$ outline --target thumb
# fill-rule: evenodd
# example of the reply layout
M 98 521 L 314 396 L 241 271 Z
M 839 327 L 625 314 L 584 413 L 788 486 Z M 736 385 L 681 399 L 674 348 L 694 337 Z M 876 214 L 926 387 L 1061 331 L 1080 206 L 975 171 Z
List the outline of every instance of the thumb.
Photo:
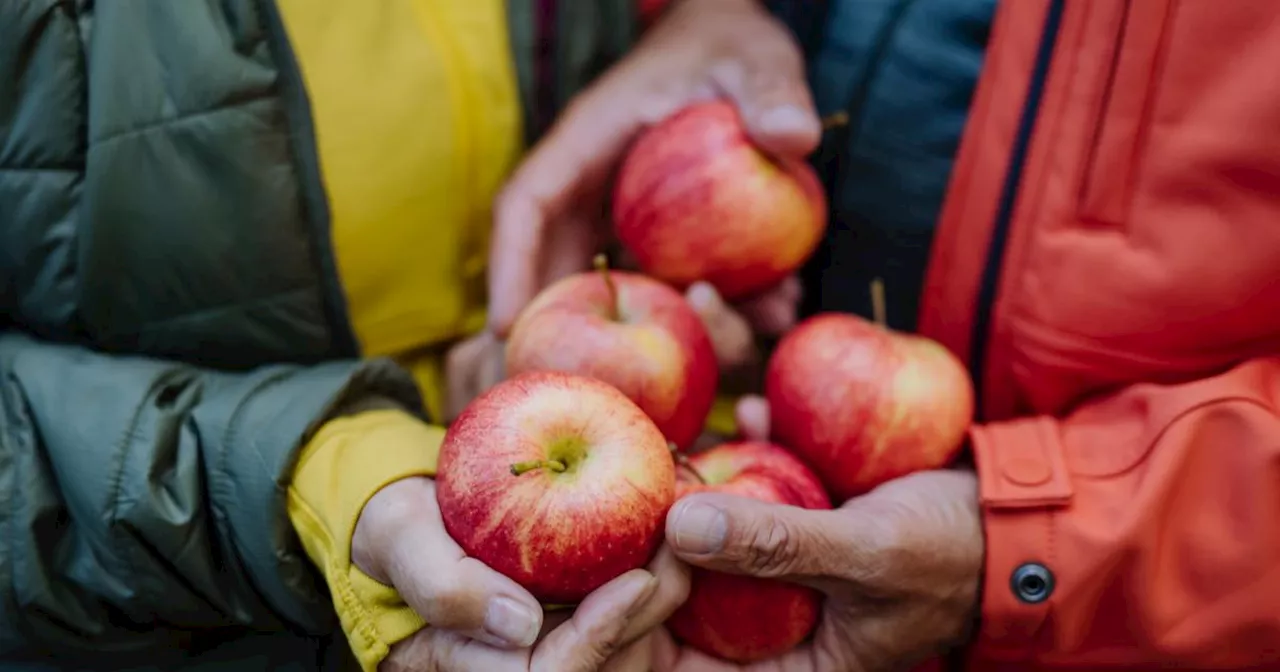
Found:
M 672 508 L 667 519 L 666 533 L 668 541 L 678 556 L 690 564 L 708 569 L 765 578 L 816 579 L 835 574 L 831 551 L 844 521 L 830 511 L 810 510 L 726 494 L 698 494 L 684 497 Z
M 781 158 L 797 159 L 806 157 L 816 149 L 821 138 L 822 126 L 807 85 L 802 57 L 794 42 L 784 38 L 778 40 L 779 48 L 753 50 L 737 60 L 730 61 L 712 73 L 714 83 L 736 104 L 744 125 L 752 139 L 765 152 Z
M 398 526 L 394 538 L 383 540 L 388 549 L 381 565 L 386 577 L 408 606 L 434 628 L 456 632 L 470 638 L 501 648 L 523 648 L 533 644 L 542 626 L 543 614 L 541 606 L 531 594 L 516 583 L 474 558 L 468 557 L 448 534 L 443 525 L 433 489 L 429 489 L 419 499 L 402 502 L 414 509 L 413 524 Z
M 625 643 L 621 641 L 630 621 L 657 589 L 658 583 L 652 574 L 644 570 L 632 570 L 616 578 L 595 591 L 578 606 L 569 620 L 546 636 L 534 653 L 531 669 L 536 672 L 585 672 L 598 669 Z
M 392 581 L 407 604 L 425 621 L 435 628 L 458 632 L 470 638 L 503 648 L 520 648 L 532 645 L 542 625 L 542 610 L 536 600 L 519 586 L 474 558 L 464 557 L 449 564 L 432 563 L 428 566 L 421 563 L 411 578 L 404 573 L 392 572 Z

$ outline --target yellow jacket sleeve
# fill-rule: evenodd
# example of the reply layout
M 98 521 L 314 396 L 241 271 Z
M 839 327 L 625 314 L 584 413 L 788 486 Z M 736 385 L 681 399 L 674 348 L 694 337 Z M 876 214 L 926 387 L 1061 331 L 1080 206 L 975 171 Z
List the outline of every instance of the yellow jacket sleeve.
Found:
M 383 486 L 409 476 L 434 476 L 443 429 L 426 424 L 400 410 L 374 410 L 329 420 L 303 449 L 288 494 L 288 513 L 309 557 L 326 577 L 340 621 L 355 656 L 364 670 L 372 672 L 387 655 L 391 646 L 418 631 L 426 623 L 406 605 L 394 589 L 367 576 L 352 563 L 349 551 L 357 519 L 367 501 Z

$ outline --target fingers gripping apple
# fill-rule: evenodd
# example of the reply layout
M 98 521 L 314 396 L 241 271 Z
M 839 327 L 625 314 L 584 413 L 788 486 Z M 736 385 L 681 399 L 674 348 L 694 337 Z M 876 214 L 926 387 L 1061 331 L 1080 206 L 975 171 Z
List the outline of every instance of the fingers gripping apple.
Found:
M 826 196 L 813 169 L 802 160 L 770 158 L 752 143 L 733 104 L 722 101 L 691 105 L 641 134 L 624 159 L 614 190 L 613 215 L 616 234 L 648 274 L 682 288 L 702 279 L 710 283 L 728 300 L 742 299 L 777 285 L 806 261 L 818 245 L 827 224 Z
M 673 501 L 675 485 L 674 465 L 665 438 L 644 412 L 613 386 L 593 379 L 556 372 L 534 372 L 511 378 L 488 390 L 469 405 L 450 428 L 440 451 L 436 494 L 446 529 L 468 555 L 516 581 L 544 603 L 574 604 L 607 581 L 649 562 L 660 544 L 665 516 Z
M 687 644 L 712 655 L 739 663 L 758 661 L 781 655 L 803 642 L 816 626 L 822 596 L 813 589 L 779 580 L 729 574 L 694 567 L 688 601 L 667 622 L 672 633 Z M 762 442 L 729 443 L 685 459 L 678 471 L 678 497 L 700 492 L 720 492 L 811 509 L 831 509 L 819 480 L 806 466 L 779 446 Z

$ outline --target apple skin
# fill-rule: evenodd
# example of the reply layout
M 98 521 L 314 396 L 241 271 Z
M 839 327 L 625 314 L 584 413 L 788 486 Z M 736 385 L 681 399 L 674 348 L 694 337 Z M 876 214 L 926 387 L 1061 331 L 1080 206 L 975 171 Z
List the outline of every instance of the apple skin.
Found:
M 887 481 L 921 470 L 940 468 L 951 462 L 960 452 L 974 412 L 974 392 L 964 365 L 940 343 L 920 336 L 892 331 L 851 314 L 824 313 L 806 319 L 778 342 L 765 373 L 765 392 L 770 408 L 772 437 L 807 462 L 822 478 L 829 494 L 838 502 L 860 495 Z
M 649 562 L 662 540 L 666 513 L 673 502 L 675 487 L 674 464 L 667 443 L 649 417 L 614 387 L 590 378 L 554 372 L 534 372 L 511 378 L 489 389 L 470 403 L 447 431 L 438 459 L 437 497 L 446 530 L 468 555 L 509 577 L 546 604 L 573 604 L 615 577 Z M 540 467 L 515 476 L 512 464 L 547 459 L 561 459 L 568 468 L 561 473 Z
M 506 350 L 506 371 L 512 375 L 535 370 L 553 370 L 593 377 L 615 386 L 645 411 L 670 442 L 687 449 L 701 433 L 717 393 L 719 370 L 713 345 L 699 316 L 680 293 L 658 281 L 634 273 L 606 271 L 616 291 L 616 302 L 600 272 L 581 273 L 561 279 L 540 293 L 520 315 L 509 334 Z M 616 305 L 619 320 L 610 315 Z
M 778 285 L 812 255 L 826 228 L 827 207 L 822 185 L 808 164 L 793 160 L 779 161 L 766 156 L 750 141 L 735 108 L 725 101 L 693 104 L 642 133 L 625 156 L 614 188 L 613 213 L 615 233 L 646 273 L 682 289 L 701 279 L 710 283 L 728 300 L 743 299 Z
M 795 648 L 809 636 L 818 621 L 822 595 L 810 588 L 778 580 L 722 573 L 694 567 L 688 599 L 667 622 L 670 632 L 683 642 L 707 654 L 738 663 L 748 663 L 772 658 Z M 687 464 L 707 481 L 703 484 L 686 468 L 677 468 L 677 499 L 698 492 L 726 493 L 811 509 L 831 509 L 830 503 L 818 478 L 805 465 L 781 447 L 765 442 L 727 443 L 690 457 Z
M 669 3 L 669 0 L 638 0 L 637 5 L 637 13 L 643 26 L 648 26 L 656 22 Z

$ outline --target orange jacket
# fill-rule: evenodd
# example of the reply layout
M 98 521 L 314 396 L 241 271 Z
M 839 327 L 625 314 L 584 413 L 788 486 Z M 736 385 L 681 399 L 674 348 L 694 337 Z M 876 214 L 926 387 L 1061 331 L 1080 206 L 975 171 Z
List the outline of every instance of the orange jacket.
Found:
M 981 627 L 968 656 L 971 670 L 1211 669 L 1280 669 L 1280 75 L 1280 3 L 1275 0 L 1013 0 L 1002 2 L 936 240 L 921 315 L 921 331 L 947 344 L 976 367 L 983 421 L 971 434 L 980 479 L 988 548 Z

